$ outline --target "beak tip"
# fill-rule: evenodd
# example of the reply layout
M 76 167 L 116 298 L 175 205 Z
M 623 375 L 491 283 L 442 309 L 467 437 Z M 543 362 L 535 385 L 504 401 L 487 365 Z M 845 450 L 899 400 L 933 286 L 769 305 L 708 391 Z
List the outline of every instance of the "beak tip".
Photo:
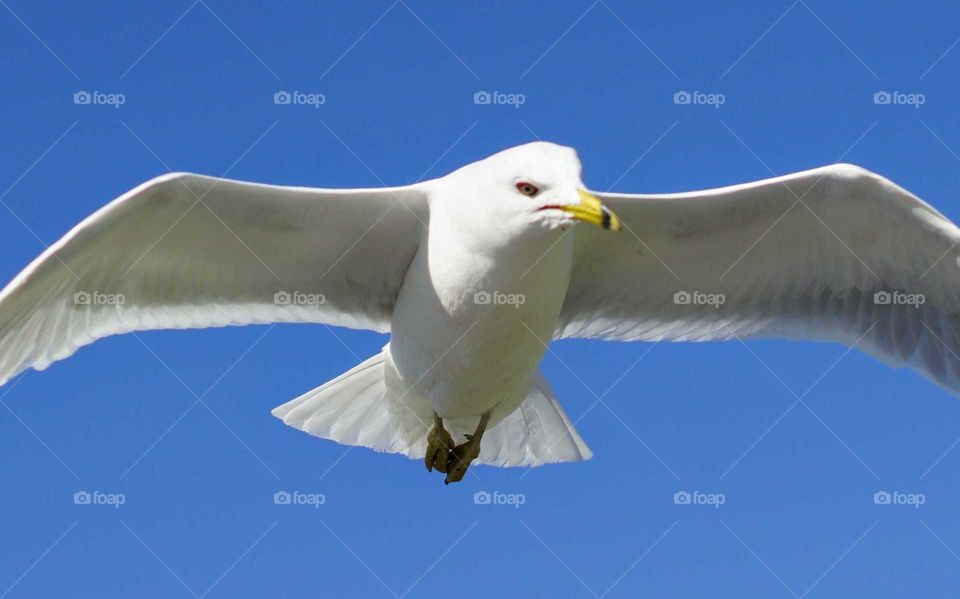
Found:
M 602 217 L 601 228 L 615 232 L 619 232 L 622 228 L 622 224 L 618 217 L 610 210 L 605 206 L 601 207 Z
M 605 230 L 619 232 L 622 228 L 622 223 L 615 213 L 611 210 L 597 197 L 593 194 L 581 188 L 577 190 L 581 199 L 581 205 L 586 208 L 587 213 L 578 217 L 582 220 L 598 226 Z

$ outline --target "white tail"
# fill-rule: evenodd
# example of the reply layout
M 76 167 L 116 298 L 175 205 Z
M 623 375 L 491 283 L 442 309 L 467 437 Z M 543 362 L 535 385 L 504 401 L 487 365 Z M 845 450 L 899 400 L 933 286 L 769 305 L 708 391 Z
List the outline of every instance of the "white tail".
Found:
M 402 454 L 414 459 L 423 459 L 426 449 L 426 436 L 432 424 L 432 409 L 425 400 L 402 401 L 387 390 L 383 351 L 331 381 L 273 410 L 272 414 L 288 425 L 318 437 L 335 441 L 342 444 L 367 447 L 377 451 Z M 536 466 L 549 463 L 585 460 L 592 457 L 592 453 L 578 434 L 556 399 L 545 378 L 539 371 L 526 398 L 519 408 L 488 430 L 482 440 L 481 454 L 475 463 L 498 466 Z M 457 440 L 465 431 L 456 421 L 447 427 Z

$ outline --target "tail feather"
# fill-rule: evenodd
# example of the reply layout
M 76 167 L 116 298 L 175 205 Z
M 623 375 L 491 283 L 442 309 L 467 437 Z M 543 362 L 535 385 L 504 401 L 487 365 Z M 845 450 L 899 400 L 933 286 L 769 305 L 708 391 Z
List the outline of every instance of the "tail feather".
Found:
M 385 379 L 385 352 L 381 352 L 331 381 L 273 410 L 272 414 L 288 425 L 318 437 L 335 441 L 342 444 L 368 447 L 377 451 L 402 454 L 414 459 L 422 459 L 426 450 L 426 436 L 432 424 L 432 409 L 426 400 L 406 398 L 404 402 L 388 391 Z M 585 460 L 593 455 L 576 431 L 541 373 L 537 373 L 528 395 L 519 408 L 491 427 L 483 437 L 480 456 L 475 463 L 499 466 L 536 466 L 549 463 Z M 452 421 L 447 425 L 455 437 L 471 431 L 464 422 Z
M 592 457 L 592 452 L 577 432 L 557 400 L 549 384 L 539 371 L 527 396 L 519 408 L 494 427 L 484 436 L 479 463 L 502 466 L 533 466 L 552 463 L 587 460 Z

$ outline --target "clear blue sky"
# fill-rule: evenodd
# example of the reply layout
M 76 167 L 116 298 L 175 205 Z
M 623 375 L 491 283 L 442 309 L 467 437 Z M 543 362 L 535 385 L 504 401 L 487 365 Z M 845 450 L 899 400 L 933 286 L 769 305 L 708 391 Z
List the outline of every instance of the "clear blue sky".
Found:
M 895 371 L 839 346 L 771 342 L 676 345 L 557 342 L 542 366 L 596 457 L 590 462 L 525 471 L 476 468 L 477 477 L 447 488 L 417 462 L 319 441 L 271 418 L 268 410 L 332 378 L 380 349 L 384 336 L 317 325 L 149 333 L 107 339 L 4 390 L 0 412 L 0 597 L 453 596 L 559 596 L 752 597 L 951 596 L 960 583 L 960 447 L 960 402 L 908 371 Z M 270 2 L 56 3 L 0 1 L 0 124 L 0 280 L 9 280 L 49 243 L 108 200 L 168 168 L 283 184 L 368 187 L 439 175 L 498 150 L 539 137 L 577 147 L 591 188 L 641 192 L 677 191 L 746 181 L 844 160 L 878 170 L 960 220 L 960 89 L 960 7 L 944 1 L 627 2 L 623 0 L 510 3 Z M 273 104 L 279 90 L 325 94 L 321 107 Z M 274 505 L 277 491 L 324 494 L 323 506 Z M 924 105 L 875 105 L 877 91 L 924 93 Z M 123 106 L 73 104 L 77 91 L 124 94 Z M 473 104 L 477 91 L 524 94 L 523 106 Z M 922 494 L 922 507 L 874 504 L 877 491 Z M 722 106 L 673 104 L 677 91 L 724 94 Z M 522 494 L 523 506 L 475 505 L 475 492 Z M 724 495 L 721 507 L 674 504 L 680 491 Z M 122 494 L 123 506 L 74 504 L 75 492 Z

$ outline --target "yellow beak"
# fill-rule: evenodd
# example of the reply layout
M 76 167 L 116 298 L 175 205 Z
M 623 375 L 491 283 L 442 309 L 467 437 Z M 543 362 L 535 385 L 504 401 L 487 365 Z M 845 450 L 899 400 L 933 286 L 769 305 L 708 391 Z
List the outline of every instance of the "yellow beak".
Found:
M 575 205 L 562 205 L 556 207 L 570 215 L 574 219 L 589 223 L 602 228 L 616 232 L 621 230 L 622 226 L 619 217 L 596 197 L 583 189 L 577 189 L 582 203 Z

